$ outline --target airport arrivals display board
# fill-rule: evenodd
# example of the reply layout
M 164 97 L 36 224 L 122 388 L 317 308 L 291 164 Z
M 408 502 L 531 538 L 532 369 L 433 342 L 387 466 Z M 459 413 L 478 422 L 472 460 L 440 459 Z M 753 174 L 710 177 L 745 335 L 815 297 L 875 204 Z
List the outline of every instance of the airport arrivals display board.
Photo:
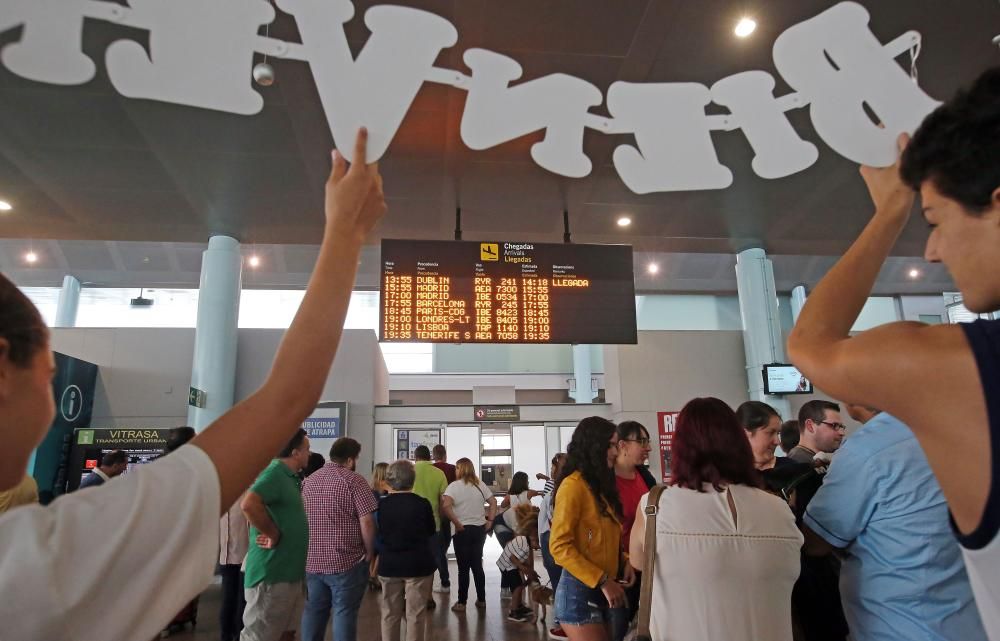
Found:
M 384 239 L 382 243 L 380 338 L 384 342 L 636 344 L 637 339 L 632 248 L 624 245 L 552 244 L 518 242 L 421 241 Z

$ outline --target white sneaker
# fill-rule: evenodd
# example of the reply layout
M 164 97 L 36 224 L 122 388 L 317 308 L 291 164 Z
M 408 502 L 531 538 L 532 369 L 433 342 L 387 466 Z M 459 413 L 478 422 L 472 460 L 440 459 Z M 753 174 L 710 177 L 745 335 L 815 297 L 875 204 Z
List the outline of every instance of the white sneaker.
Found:
M 450 593 L 450 585 L 443 585 L 439 584 L 434 586 L 433 591 L 437 593 Z

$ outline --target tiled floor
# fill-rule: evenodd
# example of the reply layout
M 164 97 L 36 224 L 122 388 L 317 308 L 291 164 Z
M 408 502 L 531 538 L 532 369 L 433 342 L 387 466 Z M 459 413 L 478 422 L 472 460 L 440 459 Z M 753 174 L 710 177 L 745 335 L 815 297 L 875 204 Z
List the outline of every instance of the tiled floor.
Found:
M 547 639 L 546 628 L 542 623 L 514 623 L 506 619 L 506 601 L 501 602 L 499 596 L 500 575 L 495 562 L 501 550 L 495 539 L 490 537 L 484 555 L 487 586 L 487 607 L 484 613 L 471 606 L 465 613 L 455 613 L 449 610 L 457 595 L 457 566 L 451 561 L 452 589 L 450 594 L 434 593 L 438 605 L 429 618 L 426 641 L 533 641 Z M 168 637 L 173 641 L 219 641 L 218 610 L 220 595 L 220 585 L 213 585 L 200 597 L 198 625 L 195 631 L 189 630 Z M 359 619 L 359 630 L 358 641 L 381 641 L 380 627 L 379 594 L 369 592 L 365 597 Z M 544 578 L 545 574 L 540 557 L 536 557 L 535 563 L 536 571 Z M 332 641 L 332 634 L 328 631 L 326 639 Z M 552 613 L 550 607 L 548 621 L 550 625 Z M 475 598 L 473 588 L 471 598 Z

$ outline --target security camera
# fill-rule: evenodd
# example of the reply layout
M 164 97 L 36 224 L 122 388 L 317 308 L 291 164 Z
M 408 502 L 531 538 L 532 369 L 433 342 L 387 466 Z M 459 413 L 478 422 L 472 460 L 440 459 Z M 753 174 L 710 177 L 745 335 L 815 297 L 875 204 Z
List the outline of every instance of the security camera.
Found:
M 253 71 L 253 78 L 259 85 L 267 87 L 272 85 L 275 80 L 275 72 L 273 67 L 269 63 L 263 62 L 254 66 Z

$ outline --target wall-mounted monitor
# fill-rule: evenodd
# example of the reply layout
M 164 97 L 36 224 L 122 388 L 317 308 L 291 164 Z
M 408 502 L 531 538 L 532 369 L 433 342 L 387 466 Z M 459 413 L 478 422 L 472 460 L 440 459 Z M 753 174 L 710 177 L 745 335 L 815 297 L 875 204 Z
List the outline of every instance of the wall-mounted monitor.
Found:
M 813 385 L 805 376 L 800 373 L 796 367 L 790 364 L 768 364 L 763 367 L 763 376 L 764 390 L 766 394 L 775 395 L 798 394 L 813 394 Z
M 637 344 L 637 334 L 632 249 L 625 245 L 563 244 L 491 241 L 487 242 L 383 240 L 381 247 L 381 287 L 380 340 L 387 342 L 467 343 L 524 343 Z

